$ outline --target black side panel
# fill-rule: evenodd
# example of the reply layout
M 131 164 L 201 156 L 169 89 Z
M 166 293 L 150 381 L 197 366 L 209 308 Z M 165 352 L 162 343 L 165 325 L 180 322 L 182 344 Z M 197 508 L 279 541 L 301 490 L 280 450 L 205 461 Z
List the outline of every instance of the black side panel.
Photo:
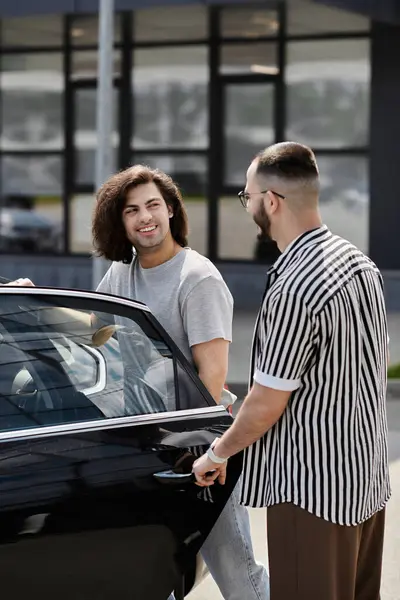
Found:
M 183 573 L 191 567 L 202 544 L 218 517 L 240 475 L 242 456 L 238 455 L 230 461 L 227 485 L 213 485 L 212 500 L 188 478 L 163 484 L 153 474 L 172 469 L 190 471 L 193 446 L 200 451 L 213 440 L 217 431 L 221 431 L 231 423 L 230 417 L 221 414 L 204 418 L 149 426 L 131 427 L 21 441 L 0 443 L 0 578 L 3 590 L 9 590 L 6 598 L 25 600 L 28 594 L 41 599 L 108 600 L 114 599 L 165 600 Z

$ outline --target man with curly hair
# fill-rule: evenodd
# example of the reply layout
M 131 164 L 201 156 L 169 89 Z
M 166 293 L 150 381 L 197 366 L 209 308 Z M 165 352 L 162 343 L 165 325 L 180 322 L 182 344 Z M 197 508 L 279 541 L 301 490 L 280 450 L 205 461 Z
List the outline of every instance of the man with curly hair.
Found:
M 172 179 L 162 172 L 139 164 L 114 175 L 105 182 L 98 192 L 92 227 L 94 247 L 98 255 L 113 262 L 98 287 L 99 291 L 140 301 L 146 304 L 197 371 L 201 379 L 216 402 L 220 402 L 227 374 L 229 345 L 232 333 L 233 299 L 220 273 L 208 259 L 188 247 L 188 221 L 181 194 Z M 247 509 L 240 505 L 236 489 L 202 548 L 202 555 L 225 600 L 267 600 L 269 596 L 269 582 L 265 567 L 256 563 L 253 552 Z

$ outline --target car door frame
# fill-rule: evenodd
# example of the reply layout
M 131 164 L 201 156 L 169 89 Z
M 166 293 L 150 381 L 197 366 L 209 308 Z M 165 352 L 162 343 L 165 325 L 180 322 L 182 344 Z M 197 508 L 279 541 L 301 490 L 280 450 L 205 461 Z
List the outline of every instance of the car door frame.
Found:
M 25 288 L 10 286 L 4 287 L 0 286 L 0 294 L 26 296 L 59 297 L 60 299 L 64 297 L 89 300 L 106 300 L 111 310 L 113 305 L 119 307 L 132 308 L 140 311 L 151 324 L 157 332 L 168 344 L 184 370 L 207 403 L 206 407 L 185 409 L 158 413 L 144 414 L 121 417 L 106 418 L 99 420 L 88 420 L 79 422 L 49 425 L 27 429 L 13 430 L 0 432 L 0 446 L 2 442 L 36 440 L 84 432 L 110 431 L 114 429 L 126 427 L 133 428 L 147 426 L 186 422 L 198 422 L 200 429 L 202 422 L 215 422 L 215 429 L 214 438 L 218 430 L 219 424 L 230 416 L 224 407 L 216 403 L 188 361 L 179 348 L 152 314 L 148 307 L 141 303 L 107 294 L 97 292 L 43 287 L 29 287 Z M 242 452 L 233 459 L 236 476 L 235 484 L 239 477 L 241 469 Z M 212 441 L 213 437 L 208 434 L 208 444 Z M 181 447 L 187 447 L 184 442 Z M 240 462 L 240 470 L 238 466 Z

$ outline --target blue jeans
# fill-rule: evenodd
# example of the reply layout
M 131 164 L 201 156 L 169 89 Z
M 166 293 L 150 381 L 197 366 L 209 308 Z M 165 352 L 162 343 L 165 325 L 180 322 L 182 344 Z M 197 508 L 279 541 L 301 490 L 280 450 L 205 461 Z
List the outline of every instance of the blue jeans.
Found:
M 207 538 L 201 550 L 202 556 L 224 599 L 225 600 L 269 600 L 269 580 L 265 567 L 255 561 L 251 539 L 250 522 L 247 508 L 239 504 L 240 480 L 213 529 Z M 168 600 L 173 600 L 175 596 L 171 595 Z

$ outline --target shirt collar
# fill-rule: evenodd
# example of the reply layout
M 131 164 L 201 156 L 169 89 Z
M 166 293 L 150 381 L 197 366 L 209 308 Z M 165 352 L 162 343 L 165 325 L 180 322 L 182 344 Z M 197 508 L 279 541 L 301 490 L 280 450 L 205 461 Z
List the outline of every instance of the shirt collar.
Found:
M 268 271 L 270 273 L 274 272 L 278 274 L 290 265 L 299 252 L 304 250 L 309 247 L 327 240 L 332 234 L 326 225 L 321 226 L 305 232 L 296 238 L 290 243 Z

